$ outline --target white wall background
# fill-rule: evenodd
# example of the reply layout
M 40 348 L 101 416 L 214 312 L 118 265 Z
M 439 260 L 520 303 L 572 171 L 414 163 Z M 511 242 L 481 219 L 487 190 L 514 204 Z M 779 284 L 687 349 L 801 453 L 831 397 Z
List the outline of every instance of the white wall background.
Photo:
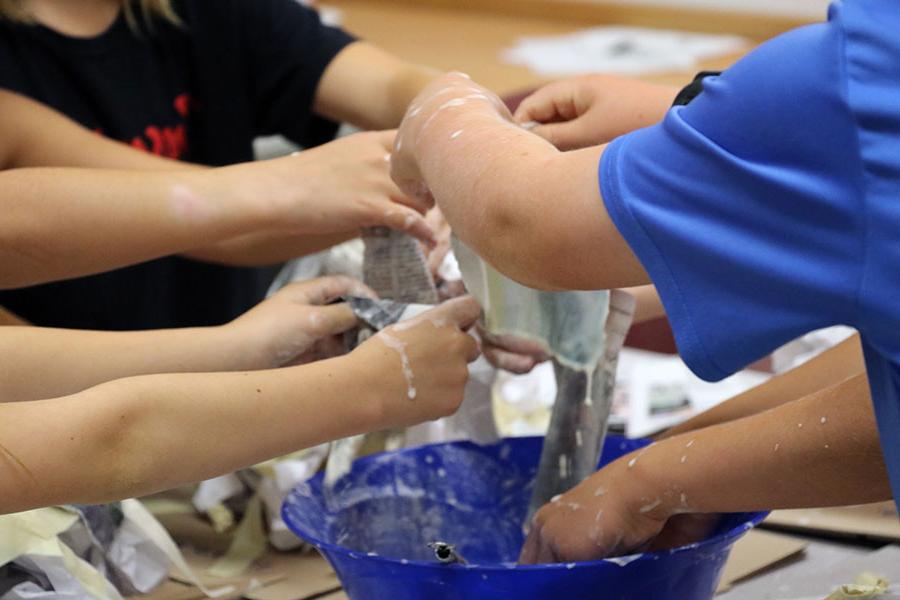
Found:
M 621 4 L 641 4 L 682 6 L 686 7 L 720 9 L 729 11 L 753 13 L 786 15 L 805 18 L 824 19 L 829 0 L 583 0 L 589 2 L 605 2 Z

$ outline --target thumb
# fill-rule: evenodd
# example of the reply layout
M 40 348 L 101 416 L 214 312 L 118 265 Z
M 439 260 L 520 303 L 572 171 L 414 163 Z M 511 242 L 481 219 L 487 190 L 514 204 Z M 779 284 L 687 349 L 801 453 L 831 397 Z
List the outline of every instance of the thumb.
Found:
M 358 320 L 356 316 L 347 304 L 336 304 L 317 308 L 310 316 L 309 321 L 310 325 L 308 333 L 318 339 L 343 333 L 358 325 Z
M 540 125 L 533 128 L 531 132 L 543 138 L 560 150 L 564 151 L 578 149 L 589 146 L 594 144 L 585 136 L 585 127 L 580 118 L 576 118 L 575 120 L 557 123 L 552 123 Z
M 444 324 L 449 323 L 455 325 L 461 330 L 466 330 L 475 324 L 481 313 L 481 307 L 472 296 L 463 296 L 463 297 L 452 299 L 422 314 L 420 318 L 430 320 L 436 324 Z
M 350 277 L 344 276 L 328 276 L 305 281 L 291 283 L 278 291 L 278 295 L 294 302 L 313 305 L 324 305 L 346 295 L 375 298 L 375 293 L 361 282 Z
M 566 80 L 546 85 L 523 100 L 515 112 L 514 119 L 521 124 L 530 121 L 542 123 L 571 120 L 580 115 L 575 101 L 573 88 Z

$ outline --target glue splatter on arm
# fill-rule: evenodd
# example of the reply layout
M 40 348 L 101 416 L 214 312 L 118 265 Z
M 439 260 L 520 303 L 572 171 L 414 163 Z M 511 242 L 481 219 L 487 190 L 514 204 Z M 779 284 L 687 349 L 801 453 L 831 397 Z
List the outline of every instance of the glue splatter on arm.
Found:
M 545 140 L 521 128 L 496 96 L 460 74 L 449 74 L 432 84 L 412 103 L 396 140 L 392 161 L 392 177 L 406 193 L 438 204 L 456 234 L 502 273 L 531 286 L 548 289 L 600 289 L 647 283 L 647 276 L 608 216 L 599 195 L 596 173 L 603 147 L 561 153 Z
M 372 338 L 347 355 L 289 368 L 223 373 L 198 372 L 148 375 L 118 379 L 68 395 L 44 400 L 0 403 L 0 514 L 55 504 L 104 502 L 139 495 L 222 474 L 325 441 L 392 427 L 404 427 L 445 416 L 459 408 L 468 374 L 467 365 L 479 355 L 476 341 L 465 332 L 479 316 L 480 308 L 472 298 L 458 298 L 420 315 L 413 327 L 387 330 L 404 348 L 406 366 L 415 373 L 416 395 L 411 399 L 402 361 L 395 350 Z M 313 327 L 323 326 L 328 319 L 314 319 Z
M 708 532 L 708 519 L 684 517 L 713 513 L 856 504 L 888 499 L 891 495 L 870 403 L 856 401 L 868 395 L 866 377 L 860 375 L 794 402 L 745 418 L 670 438 L 613 463 L 563 496 L 561 502 L 548 504 L 539 511 L 520 559 L 525 563 L 587 560 L 696 541 Z M 580 511 L 560 510 L 566 502 L 582 505 Z

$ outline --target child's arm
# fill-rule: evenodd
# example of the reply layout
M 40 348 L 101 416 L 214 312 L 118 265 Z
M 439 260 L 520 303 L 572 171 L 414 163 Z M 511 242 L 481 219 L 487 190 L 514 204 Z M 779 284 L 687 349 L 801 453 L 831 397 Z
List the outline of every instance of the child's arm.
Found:
M 413 103 L 398 136 L 392 161 L 392 174 L 403 191 L 426 200 L 432 195 L 456 234 L 497 269 L 524 284 L 543 289 L 607 289 L 648 283 L 648 277 L 606 212 L 598 187 L 597 170 L 603 147 L 561 153 L 547 141 L 518 127 L 497 98 L 462 75 L 447 75 L 429 86 Z
M 585 560 L 626 553 L 644 547 L 658 535 L 670 517 L 683 513 L 719 513 L 864 503 L 889 499 L 891 495 L 865 375 L 860 374 L 832 387 L 760 414 L 667 439 L 616 461 L 538 512 L 522 555 L 523 563 Z
M 7 357 L 0 366 L 0 402 L 23 401 L 55 397 L 74 393 L 104 382 L 128 376 L 158 373 L 231 371 L 275 368 L 301 360 L 319 349 L 334 336 L 355 325 L 356 318 L 346 305 L 326 305 L 346 294 L 367 295 L 371 293 L 359 282 L 343 277 L 329 277 L 288 286 L 232 322 L 223 326 L 125 332 L 88 331 L 25 327 L 8 327 L 0 330 L 0 355 Z
M 539 123 L 532 131 L 548 140 L 561 150 L 570 150 L 607 143 L 613 139 L 628 132 L 657 123 L 664 117 L 679 92 L 679 88 L 645 82 L 636 79 L 603 75 L 586 75 L 550 83 L 522 101 L 515 114 L 516 121 L 523 123 L 534 122 Z
M 664 307 L 655 286 L 651 284 L 626 288 L 623 291 L 627 292 L 635 298 L 635 310 L 631 325 L 639 324 L 666 316 Z
M 340 228 L 309 232 L 307 227 L 293 228 L 285 219 L 272 217 L 271 230 L 255 231 L 252 223 L 246 223 L 242 230 L 252 232 L 198 248 L 197 242 L 205 243 L 220 236 L 199 235 L 186 255 L 202 260 L 242 266 L 268 265 L 315 252 L 358 235 L 358 228 L 365 225 L 386 225 L 403 228 L 410 221 L 414 235 L 428 239 L 429 231 L 406 205 L 411 204 L 390 180 L 385 159 L 393 142 L 393 133 L 386 132 L 351 136 L 305 152 L 292 159 L 291 180 L 283 183 L 283 190 L 294 190 L 319 204 L 313 212 L 328 211 L 355 215 Z M 167 172 L 180 171 L 202 171 L 203 167 L 171 160 L 140 151 L 87 130 L 46 106 L 15 94 L 0 91 L 0 170 L 33 167 L 69 167 Z M 58 185 L 49 189 L 68 188 L 69 195 L 59 200 L 75 207 L 81 182 L 76 173 L 67 173 Z M 256 191 L 248 189 L 247 203 L 257 202 L 263 205 L 274 192 L 261 184 Z M 137 193 L 134 189 L 117 190 L 118 197 L 126 199 L 119 208 L 125 209 Z M 104 177 L 98 173 L 83 173 L 82 179 Z M 104 222 L 96 215 L 87 214 L 86 218 Z M 10 188 L 7 193 L 19 195 L 22 191 Z M 7 179 L 7 186 L 15 185 L 15 179 Z M 252 180 L 254 167 L 245 176 Z
M 286 236 L 349 231 L 364 226 L 385 225 L 407 231 L 423 239 L 431 239 L 431 233 L 420 212 L 402 202 L 412 203 L 404 198 L 388 196 L 392 185 L 383 169 L 378 187 L 371 187 L 371 178 L 363 178 L 358 185 L 367 190 L 343 189 L 344 197 L 329 188 L 327 178 L 303 178 L 298 175 L 311 165 L 324 169 L 321 163 L 304 155 L 211 170 L 163 172 L 41 168 L 11 170 L 0 173 L 0 202 L 5 216 L 0 223 L 0 287 L 17 287 L 94 273 L 220 242 L 251 232 L 265 230 Z M 377 139 L 382 148 L 394 136 L 387 134 L 363 134 Z
M 433 70 L 398 58 L 370 44 L 363 42 L 355 42 L 345 48 L 328 65 L 318 85 L 314 107 L 315 112 L 336 121 L 351 123 L 364 129 L 393 129 L 399 125 L 409 104 L 439 73 Z
M 87 130 L 68 118 L 42 104 L 25 97 L 0 89 L 0 169 L 50 166 L 139 170 L 164 170 L 169 171 L 198 168 L 196 166 L 156 156 L 130 147 L 125 144 L 111 140 L 98 133 Z
M 672 428 L 657 439 L 663 439 L 691 431 L 753 415 L 798 399 L 865 372 L 865 367 L 858 334 L 846 340 L 814 357 L 805 363 L 739 395 Z
M 29 325 L 29 323 L 17 315 L 9 311 L 2 307 L 0 307 L 0 326 L 22 326 Z
M 149 375 L 113 381 L 70 396 L 46 400 L 0 404 L 0 514 L 41 506 L 76 502 L 97 503 L 147 493 L 226 473 L 300 448 L 351 435 L 389 427 L 403 427 L 450 414 L 459 407 L 467 377 L 466 363 L 478 355 L 476 341 L 461 331 L 477 319 L 480 309 L 470 297 L 451 301 L 419 317 L 413 326 L 394 327 L 376 336 L 346 356 L 278 370 L 208 374 Z

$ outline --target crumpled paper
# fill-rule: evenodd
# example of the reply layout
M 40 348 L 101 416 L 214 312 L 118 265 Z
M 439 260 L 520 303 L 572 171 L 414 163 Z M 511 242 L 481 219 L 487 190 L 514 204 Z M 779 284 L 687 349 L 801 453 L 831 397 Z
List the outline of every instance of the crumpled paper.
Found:
M 57 600 L 118 599 L 127 594 L 149 592 L 165 580 L 172 565 L 178 567 L 199 584 L 177 547 L 162 527 L 137 500 L 132 499 L 108 505 L 53 507 L 0 516 L 0 600 L 24 600 L 28 599 Z M 215 597 L 231 590 L 211 590 L 198 585 L 209 597 Z
M 824 600 L 870 600 L 884 595 L 888 590 L 889 582 L 883 578 L 873 573 L 866 572 L 859 575 L 853 584 L 846 584 L 841 586 L 834 592 Z

